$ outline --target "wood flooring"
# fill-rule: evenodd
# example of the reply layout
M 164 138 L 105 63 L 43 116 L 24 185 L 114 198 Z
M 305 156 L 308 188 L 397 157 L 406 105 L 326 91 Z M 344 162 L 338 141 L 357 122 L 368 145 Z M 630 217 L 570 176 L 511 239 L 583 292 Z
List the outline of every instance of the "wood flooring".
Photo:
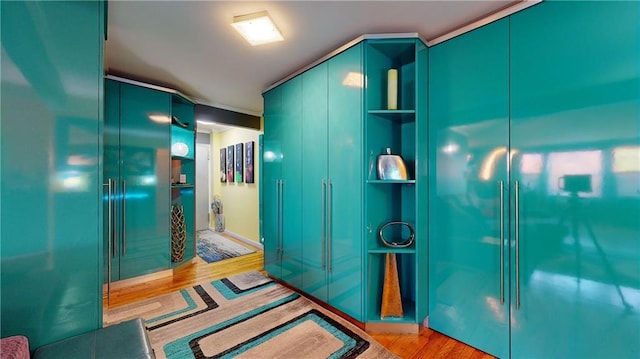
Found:
M 174 270 L 173 276 L 153 280 L 112 289 L 110 299 L 107 304 L 106 292 L 103 297 L 104 308 L 115 307 L 167 293 L 194 285 L 201 282 L 214 280 L 253 270 L 264 272 L 263 267 L 264 258 L 263 252 L 258 250 L 254 253 L 210 264 L 197 257 L 194 261 Z M 482 359 L 488 359 L 494 357 L 481 351 L 427 328 L 423 328 L 419 334 L 385 334 L 369 333 L 372 337 L 388 349 L 402 358 L 410 359 L 427 358 Z M 244 243 L 224 234 L 224 236 L 240 244 Z

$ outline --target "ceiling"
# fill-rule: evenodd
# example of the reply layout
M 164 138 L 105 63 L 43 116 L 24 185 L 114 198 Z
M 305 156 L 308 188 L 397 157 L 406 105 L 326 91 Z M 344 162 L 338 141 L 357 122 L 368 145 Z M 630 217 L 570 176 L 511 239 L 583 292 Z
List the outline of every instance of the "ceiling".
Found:
M 428 42 L 459 27 L 520 2 L 516 1 L 449 1 L 173 1 L 109 1 L 108 36 L 105 51 L 105 67 L 108 73 L 175 89 L 203 104 L 261 116 L 263 109 L 262 92 L 275 83 L 363 34 L 388 33 L 417 33 Z M 267 10 L 285 37 L 285 41 L 254 47 L 250 46 L 230 25 L 233 16 Z

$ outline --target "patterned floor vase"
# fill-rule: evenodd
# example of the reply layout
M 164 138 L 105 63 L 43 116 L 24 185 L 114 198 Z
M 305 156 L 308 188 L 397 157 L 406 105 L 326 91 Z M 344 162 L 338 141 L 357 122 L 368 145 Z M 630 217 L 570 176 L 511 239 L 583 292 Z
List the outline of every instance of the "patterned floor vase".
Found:
M 172 262 L 179 262 L 183 260 L 186 246 L 186 226 L 184 213 L 184 209 L 182 205 L 173 205 L 171 212 L 171 256 Z

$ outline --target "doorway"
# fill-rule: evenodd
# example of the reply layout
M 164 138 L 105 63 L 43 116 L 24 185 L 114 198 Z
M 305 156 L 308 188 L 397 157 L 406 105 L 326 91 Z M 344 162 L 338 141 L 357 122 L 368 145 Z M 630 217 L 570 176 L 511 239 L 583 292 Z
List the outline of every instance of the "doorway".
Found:
M 209 133 L 197 133 L 196 154 L 196 181 L 197 185 L 195 206 L 196 206 L 196 231 L 208 229 L 210 225 L 210 188 L 211 184 L 210 177 L 211 170 L 210 157 L 210 137 Z

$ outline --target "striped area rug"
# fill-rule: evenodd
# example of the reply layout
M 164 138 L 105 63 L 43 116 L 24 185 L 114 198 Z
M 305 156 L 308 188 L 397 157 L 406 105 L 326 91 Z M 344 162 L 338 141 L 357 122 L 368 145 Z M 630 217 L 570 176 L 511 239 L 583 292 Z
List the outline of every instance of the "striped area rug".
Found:
M 193 287 L 120 307 L 108 309 L 104 315 L 105 326 L 137 317 L 145 319 L 151 343 L 157 358 L 284 358 L 397 358 L 360 329 L 298 294 L 276 283 L 258 272 L 249 272 L 227 278 L 197 285 Z

